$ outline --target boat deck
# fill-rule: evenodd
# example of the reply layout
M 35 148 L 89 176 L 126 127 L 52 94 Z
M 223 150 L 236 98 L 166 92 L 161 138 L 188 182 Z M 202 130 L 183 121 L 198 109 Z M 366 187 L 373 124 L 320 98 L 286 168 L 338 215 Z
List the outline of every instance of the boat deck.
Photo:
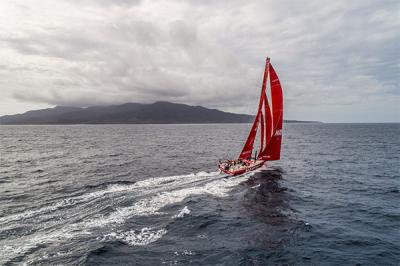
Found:
M 244 173 L 250 171 L 254 170 L 262 166 L 265 162 L 264 160 L 256 160 L 252 159 L 254 160 L 239 160 L 225 161 L 220 163 L 219 165 L 219 169 L 225 173 L 232 175 L 236 175 Z

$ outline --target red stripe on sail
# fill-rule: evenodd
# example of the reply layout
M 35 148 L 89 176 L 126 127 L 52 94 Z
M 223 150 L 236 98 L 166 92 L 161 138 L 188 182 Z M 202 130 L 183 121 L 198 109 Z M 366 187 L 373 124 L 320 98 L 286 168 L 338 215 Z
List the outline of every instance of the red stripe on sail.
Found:
M 270 107 L 268 101 L 268 99 L 266 95 L 264 95 L 264 110 L 265 116 L 264 114 L 265 122 L 265 145 L 261 151 L 259 155 L 259 158 L 263 159 L 267 159 L 265 157 L 266 151 L 266 147 L 267 147 L 272 135 L 272 122 L 273 124 L 272 117 Z
M 260 148 L 259 150 L 261 155 L 262 150 L 263 152 L 264 146 L 265 131 L 264 124 L 264 117 L 261 111 L 261 117 L 260 121 L 261 125 L 261 135 Z
M 271 138 L 272 134 L 272 122 L 273 124 L 272 117 L 270 107 L 268 101 L 267 96 L 265 96 L 265 110 L 266 116 L 265 114 L 266 124 L 266 145 L 267 145 Z

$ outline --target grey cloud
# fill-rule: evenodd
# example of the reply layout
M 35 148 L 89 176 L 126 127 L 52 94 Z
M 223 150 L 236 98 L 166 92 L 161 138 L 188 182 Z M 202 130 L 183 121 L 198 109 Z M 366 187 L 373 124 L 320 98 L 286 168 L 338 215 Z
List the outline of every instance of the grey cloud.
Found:
M 107 7 L 112 6 L 125 6 L 123 7 L 129 6 L 133 6 L 138 5 L 143 1 L 139 0 L 67 0 L 77 5 L 81 5 L 85 4 L 88 5 L 103 6 Z
M 265 56 L 270 55 L 285 88 L 285 98 L 290 106 L 305 110 L 310 106 L 333 105 L 353 105 L 385 97 L 399 97 L 400 65 L 398 44 L 400 40 L 399 17 L 400 4 L 396 1 L 272 1 L 186 1 L 79 1 L 71 0 L 64 21 L 55 16 L 46 21 L 39 16 L 31 17 L 35 30 L 20 28 L 3 28 L 0 39 L 7 49 L 13 50 L 17 59 L 6 61 L 0 71 L 12 81 L 17 68 L 23 68 L 10 95 L 19 100 L 50 104 L 81 105 L 120 103 L 128 101 L 147 102 L 163 100 L 196 104 L 251 113 L 257 100 Z M 81 10 L 80 14 L 73 14 L 73 10 Z M 5 34 L 15 30 L 20 34 Z M 36 7 L 30 6 L 33 14 Z

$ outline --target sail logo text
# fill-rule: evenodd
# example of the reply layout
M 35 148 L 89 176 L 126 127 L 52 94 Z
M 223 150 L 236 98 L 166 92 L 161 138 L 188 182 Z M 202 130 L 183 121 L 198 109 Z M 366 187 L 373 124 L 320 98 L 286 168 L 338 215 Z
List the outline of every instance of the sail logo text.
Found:
M 274 135 L 275 136 L 281 136 L 282 134 L 282 129 L 279 129 L 278 131 L 277 129 Z

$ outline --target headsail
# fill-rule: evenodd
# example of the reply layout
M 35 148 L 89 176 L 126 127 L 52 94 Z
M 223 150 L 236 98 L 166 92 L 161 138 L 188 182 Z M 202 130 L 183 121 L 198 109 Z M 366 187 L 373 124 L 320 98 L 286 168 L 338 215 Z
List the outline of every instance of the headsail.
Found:
M 241 153 L 239 157 L 239 159 L 247 159 L 251 156 L 253 148 L 256 135 L 258 127 L 260 115 L 260 113 L 259 112 L 256 116 L 255 121 L 254 121 L 245 144 Z
M 267 78 L 268 78 L 269 66 L 269 58 L 267 58 L 266 63 L 264 74 L 263 82 L 259 103 L 257 114 L 252 126 L 245 144 L 239 156 L 239 159 L 246 159 L 250 157 L 251 157 L 252 152 L 256 135 L 257 133 L 258 125 L 260 121 L 260 118 L 265 119 L 263 115 L 262 114 L 262 108 L 265 100 L 266 94 L 265 94 Z
M 277 75 L 268 58 L 267 58 L 266 63 L 258 110 L 254 121 L 245 144 L 241 153 L 238 159 L 246 159 L 251 156 L 258 128 L 258 124 L 261 123 L 261 130 L 260 151 L 258 159 L 265 160 L 277 160 L 280 158 L 283 112 L 283 100 L 282 89 Z M 271 111 L 266 92 L 268 73 L 270 76 L 270 81 L 272 104 L 272 114 Z

